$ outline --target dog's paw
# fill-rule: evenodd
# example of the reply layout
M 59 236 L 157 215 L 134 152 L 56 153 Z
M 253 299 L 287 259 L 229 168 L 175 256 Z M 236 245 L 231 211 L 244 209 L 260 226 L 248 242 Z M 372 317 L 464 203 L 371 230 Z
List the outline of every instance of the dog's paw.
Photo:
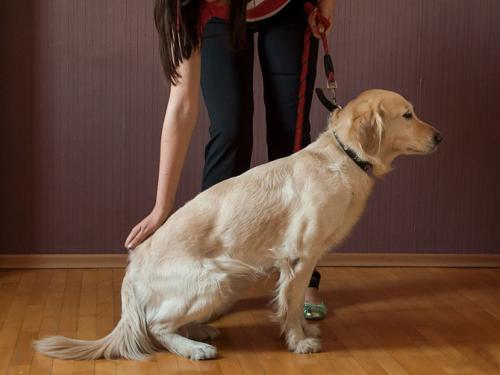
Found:
M 321 351 L 321 342 L 319 339 L 315 338 L 305 338 L 297 343 L 294 348 L 290 349 L 296 353 L 303 354 L 316 353 Z
M 321 331 L 318 325 L 316 324 L 307 324 L 307 323 L 303 325 L 304 332 L 307 337 L 316 338 L 320 337 L 321 333 Z
M 203 360 L 216 358 L 218 356 L 218 352 L 216 347 L 208 344 L 202 343 L 198 343 L 194 345 L 180 353 L 181 355 L 192 360 Z

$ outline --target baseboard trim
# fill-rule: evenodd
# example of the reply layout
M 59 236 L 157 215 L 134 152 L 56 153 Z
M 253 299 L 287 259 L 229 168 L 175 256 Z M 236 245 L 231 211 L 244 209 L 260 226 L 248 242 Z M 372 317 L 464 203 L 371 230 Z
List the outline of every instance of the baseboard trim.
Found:
M 31 254 L 29 255 L 0 255 L 0 269 L 17 269 L 22 268 L 29 269 L 64 268 L 122 268 L 126 266 L 127 262 L 127 254 Z
M 325 256 L 321 261 L 321 266 L 352 267 L 360 266 L 367 267 L 486 267 L 495 268 L 500 267 L 500 254 L 434 254 L 380 253 L 332 253 Z
M 352 267 L 486 267 L 495 268 L 500 267 L 500 254 L 413 254 L 391 253 L 332 253 L 325 256 L 320 262 L 319 266 Z M 23 268 L 27 269 L 46 268 L 121 268 L 127 266 L 127 254 L 34 254 L 32 255 L 0 255 L 0 269 L 16 269 Z

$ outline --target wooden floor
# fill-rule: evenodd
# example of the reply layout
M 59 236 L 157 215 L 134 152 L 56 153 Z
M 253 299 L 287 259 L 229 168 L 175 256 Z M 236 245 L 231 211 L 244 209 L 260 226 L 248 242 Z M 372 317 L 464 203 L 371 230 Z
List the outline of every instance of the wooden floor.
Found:
M 259 282 L 232 312 L 213 324 L 221 329 L 222 335 L 216 342 L 220 355 L 220 359 L 203 362 L 192 362 L 168 353 L 158 353 L 150 362 L 117 361 L 69 361 L 53 360 L 33 353 L 31 342 L 38 337 L 55 334 L 91 339 L 103 336 L 110 331 L 120 315 L 119 293 L 123 270 L 16 270 L 0 272 L 0 374 L 187 374 L 191 373 L 240 374 L 427 374 L 500 374 L 500 269 L 365 268 L 322 268 L 322 292 L 330 308 L 328 318 L 322 322 L 323 354 L 298 355 L 287 352 L 276 325 L 269 322 L 266 303 L 273 278 Z

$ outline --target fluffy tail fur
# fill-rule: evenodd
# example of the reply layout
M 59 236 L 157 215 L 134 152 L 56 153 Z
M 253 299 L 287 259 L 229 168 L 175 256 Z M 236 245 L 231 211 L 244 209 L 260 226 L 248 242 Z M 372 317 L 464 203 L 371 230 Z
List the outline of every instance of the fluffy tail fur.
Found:
M 136 299 L 133 286 L 128 279 L 126 275 L 123 281 L 121 294 L 122 298 L 122 316 L 119 322 L 112 332 L 103 338 L 96 340 L 87 340 L 73 339 L 60 336 L 48 337 L 34 342 L 34 346 L 37 351 L 51 357 L 62 359 L 73 359 L 90 360 L 104 357 L 108 359 L 112 358 L 143 359 L 153 352 L 155 348 L 148 335 L 147 324 L 145 320 L 145 313 L 141 309 L 140 305 Z

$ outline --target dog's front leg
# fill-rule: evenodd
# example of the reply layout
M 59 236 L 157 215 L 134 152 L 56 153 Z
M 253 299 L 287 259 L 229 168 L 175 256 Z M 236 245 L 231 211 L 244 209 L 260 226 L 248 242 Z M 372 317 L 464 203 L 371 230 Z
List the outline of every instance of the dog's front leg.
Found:
M 311 274 L 316 264 L 314 260 L 297 258 L 298 259 L 286 259 L 280 266 L 280 277 L 278 282 L 277 293 L 275 299 L 277 306 L 277 310 L 276 315 L 281 325 L 282 332 L 284 333 L 288 347 L 292 351 L 299 353 L 308 353 L 319 352 L 321 348 L 320 340 L 316 338 L 319 334 L 319 330 L 314 327 L 307 328 L 307 324 L 303 316 L 303 304 L 305 292 Z

